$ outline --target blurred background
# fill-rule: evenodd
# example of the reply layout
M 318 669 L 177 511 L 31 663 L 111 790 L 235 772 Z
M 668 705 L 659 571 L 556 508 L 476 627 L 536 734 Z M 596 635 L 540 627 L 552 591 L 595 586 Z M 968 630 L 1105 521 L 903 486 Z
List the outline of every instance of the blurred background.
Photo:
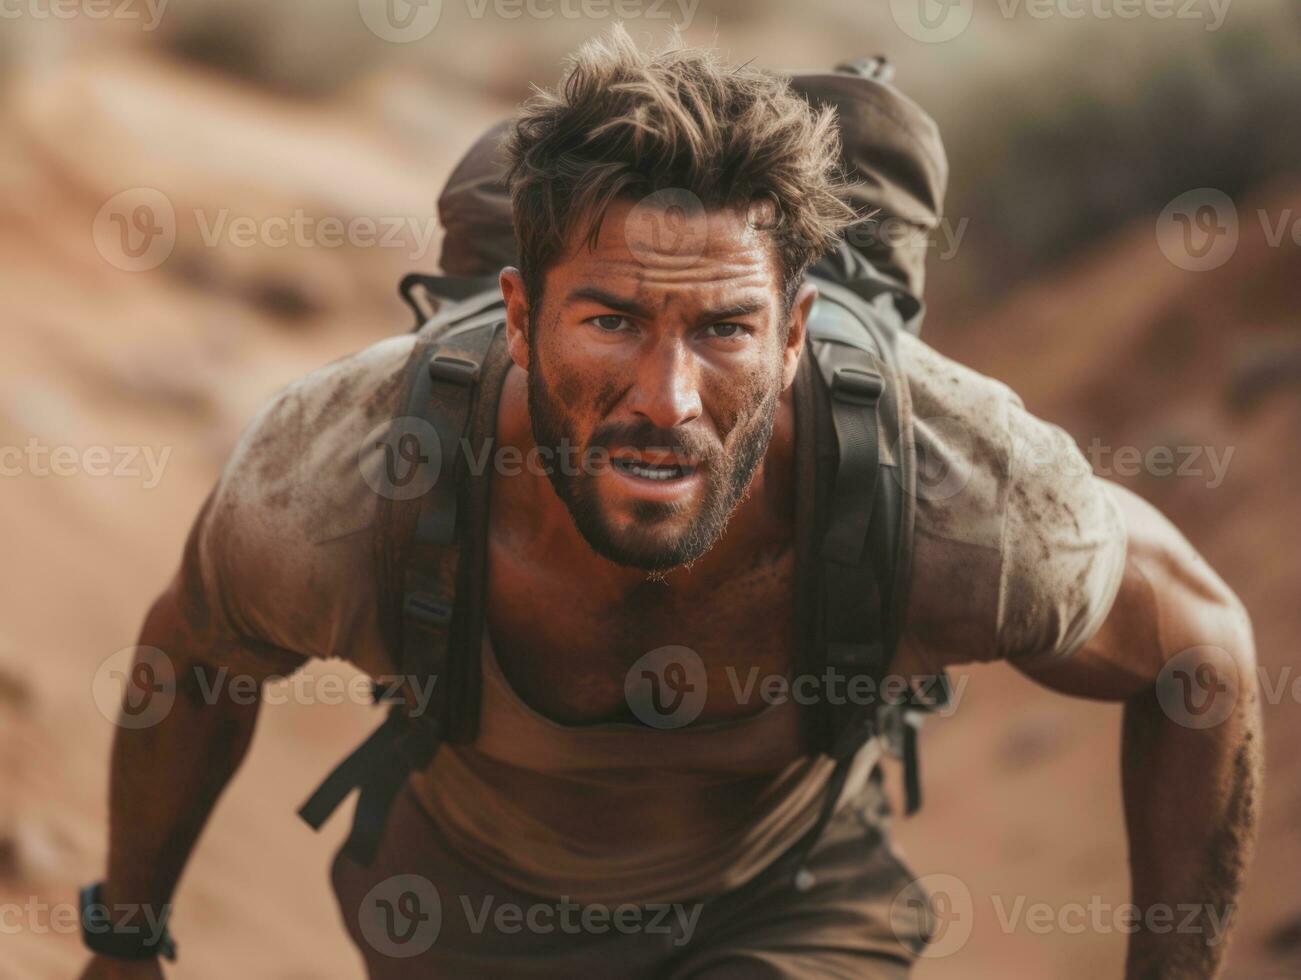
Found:
M 278 387 L 326 362 L 410 325 L 393 287 L 407 270 L 436 271 L 439 235 L 434 202 L 451 166 L 481 130 L 558 74 L 563 56 L 620 17 L 638 39 L 657 43 L 675 23 L 691 42 L 717 43 L 732 61 L 801 69 L 883 52 L 898 65 L 897 83 L 939 119 L 953 170 L 946 218 L 930 249 L 926 338 L 940 350 L 1012 385 L 1034 412 L 1067 428 L 1101 472 L 1150 499 L 1171 516 L 1245 600 L 1257 626 L 1270 756 L 1260 851 L 1236 924 L 1227 977 L 1301 977 L 1301 779 L 1289 756 L 1301 733 L 1298 494 L 1301 430 L 1301 3 L 1273 0 L 461 0 L 5 0 L 0 19 L 0 791 L 0 978 L 71 978 L 84 960 L 68 903 L 103 866 L 114 654 L 132 645 L 144 610 L 176 566 L 186 529 L 240 430 Z M 965 942 L 918 965 L 918 978 L 1119 977 L 1126 937 L 1118 928 L 1032 928 L 1016 908 L 1126 903 L 1127 873 L 1119 788 L 1119 708 L 1051 697 L 1003 666 L 972 669 L 961 712 L 930 723 L 922 739 L 927 807 L 896 827 L 899 846 L 918 873 L 948 876 L 969 891 Z M 299 823 L 294 809 L 376 719 L 362 706 L 287 704 L 267 707 L 248 763 L 222 802 L 177 895 L 178 978 L 360 978 L 328 887 L 327 866 L 348 821 L 340 814 L 319 837 Z

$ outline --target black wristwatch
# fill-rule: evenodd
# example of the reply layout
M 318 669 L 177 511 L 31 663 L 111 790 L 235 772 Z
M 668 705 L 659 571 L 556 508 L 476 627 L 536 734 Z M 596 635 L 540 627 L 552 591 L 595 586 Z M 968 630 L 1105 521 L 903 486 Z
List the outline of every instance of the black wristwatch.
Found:
M 127 915 L 124 921 L 115 925 L 112 920 L 113 909 L 103 902 L 101 881 L 80 889 L 80 918 L 83 941 L 86 947 L 96 954 L 112 958 L 137 961 L 153 959 L 160 956 L 171 962 L 176 961 L 176 945 L 167 928 L 170 906 L 165 907 L 161 918 L 140 917 L 138 908 L 135 915 Z

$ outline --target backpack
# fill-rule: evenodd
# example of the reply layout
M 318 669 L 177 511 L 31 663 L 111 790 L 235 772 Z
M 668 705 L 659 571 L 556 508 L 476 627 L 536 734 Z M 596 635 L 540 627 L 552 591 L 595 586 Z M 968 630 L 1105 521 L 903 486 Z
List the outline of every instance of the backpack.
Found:
M 477 732 L 488 517 L 486 481 L 467 473 L 462 445 L 475 454 L 494 433 L 474 426 L 476 399 L 498 397 L 506 352 L 494 339 L 504 328 L 504 308 L 495 277 L 461 278 L 412 274 L 403 279 L 399 292 L 415 314 L 417 340 L 404 372 L 404 419 L 420 419 L 437 433 L 437 447 L 422 447 L 419 465 L 439 467 L 428 491 L 404 500 L 382 495 L 377 512 L 374 552 L 381 629 L 401 677 L 434 682 L 432 699 L 421 713 L 409 685 L 376 686 L 375 700 L 390 707 L 385 723 L 333 771 L 298 812 L 316 830 L 355 788 L 360 794 L 345 853 L 365 866 L 374 858 L 391 802 L 411 774 L 429 766 L 441 744 L 471 744 Z M 898 331 L 919 332 L 921 301 L 873 268 L 861 254 L 843 244 L 809 271 L 820 292 L 808 324 L 807 355 L 817 362 L 815 412 L 823 424 L 801 435 L 811 456 L 815 515 L 811 562 L 817 568 L 810 637 L 794 668 L 869 681 L 879 693 L 899 640 L 908 591 L 916 464 L 915 449 L 899 400 L 907 398 L 893 355 Z M 922 713 L 948 703 L 947 677 L 916 678 L 902 698 L 834 704 L 827 697 L 806 714 L 812 744 L 835 761 L 818 821 L 798 846 L 806 858 L 835 810 L 857 752 L 874 736 L 903 761 L 906 814 L 921 805 L 916 733 Z M 417 299 L 421 289 L 435 308 L 427 312 Z M 894 451 L 881 454 L 882 438 Z M 808 440 L 814 431 L 834 434 Z

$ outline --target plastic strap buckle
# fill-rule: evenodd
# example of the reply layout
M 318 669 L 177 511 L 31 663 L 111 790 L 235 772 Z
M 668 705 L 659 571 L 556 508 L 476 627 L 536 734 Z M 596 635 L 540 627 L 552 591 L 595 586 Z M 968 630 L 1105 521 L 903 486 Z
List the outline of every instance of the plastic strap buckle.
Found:
M 413 621 L 426 628 L 442 627 L 450 623 L 452 616 L 452 607 L 432 594 L 421 592 L 410 592 L 405 595 L 403 602 L 403 617 L 408 621 Z
M 877 373 L 858 368 L 842 366 L 835 369 L 832 380 L 831 393 L 836 400 L 849 404 L 867 406 L 874 405 L 879 398 L 884 388 L 884 381 Z
M 436 382 L 444 382 L 467 388 L 473 386 L 479 380 L 479 366 L 473 362 L 452 355 L 438 354 L 431 359 L 428 366 L 429 377 Z

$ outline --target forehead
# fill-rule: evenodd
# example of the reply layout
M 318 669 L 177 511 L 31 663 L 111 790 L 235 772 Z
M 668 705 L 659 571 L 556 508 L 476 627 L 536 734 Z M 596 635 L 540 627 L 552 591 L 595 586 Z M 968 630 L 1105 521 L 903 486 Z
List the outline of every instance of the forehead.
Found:
M 606 209 L 595 244 L 589 249 L 586 239 L 587 222 L 576 222 L 568 247 L 548 272 L 550 277 L 569 286 L 585 283 L 597 284 L 631 297 L 654 298 L 662 305 L 704 305 L 723 298 L 775 299 L 780 287 L 777 259 L 771 233 L 750 220 L 743 208 L 706 208 L 690 193 L 669 190 L 635 201 L 618 199 Z

